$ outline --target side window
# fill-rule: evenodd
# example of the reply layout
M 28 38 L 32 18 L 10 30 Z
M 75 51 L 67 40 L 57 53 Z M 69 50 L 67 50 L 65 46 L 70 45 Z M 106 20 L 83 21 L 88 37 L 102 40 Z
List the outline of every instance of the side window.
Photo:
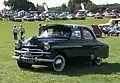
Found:
M 90 31 L 85 29 L 83 31 L 83 35 L 84 39 L 94 39 Z
M 80 29 L 74 29 L 73 31 L 72 29 L 71 39 L 81 39 L 82 37 L 81 38 L 81 33 Z

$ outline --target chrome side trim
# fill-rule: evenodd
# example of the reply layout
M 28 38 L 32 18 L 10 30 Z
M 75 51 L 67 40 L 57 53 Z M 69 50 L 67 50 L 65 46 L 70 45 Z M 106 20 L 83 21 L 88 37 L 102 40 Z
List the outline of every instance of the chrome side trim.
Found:
M 72 47 L 78 48 L 82 48 L 84 46 L 80 45 L 75 45 L 73 46 L 54 46 L 51 48 L 74 48 Z

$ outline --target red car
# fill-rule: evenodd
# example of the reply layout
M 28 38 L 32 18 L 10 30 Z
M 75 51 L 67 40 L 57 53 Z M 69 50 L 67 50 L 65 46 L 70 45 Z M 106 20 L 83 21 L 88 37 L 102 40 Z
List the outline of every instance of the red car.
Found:
M 103 19 L 103 15 L 101 14 L 95 14 L 94 17 L 96 19 Z
M 79 20 L 85 20 L 85 14 L 83 14 L 77 13 L 75 16 L 76 19 Z
M 117 15 L 109 13 L 105 15 L 105 18 L 117 18 Z

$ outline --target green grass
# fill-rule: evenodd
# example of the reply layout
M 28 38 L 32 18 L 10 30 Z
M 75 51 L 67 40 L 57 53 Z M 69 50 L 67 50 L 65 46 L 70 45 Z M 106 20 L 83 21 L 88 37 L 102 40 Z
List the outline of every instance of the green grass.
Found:
M 108 58 L 104 60 L 104 64 L 98 67 L 94 66 L 91 66 L 87 64 L 84 65 L 79 63 L 79 64 L 74 65 L 74 64 L 69 65 L 65 71 L 60 73 L 57 73 L 50 70 L 46 67 L 42 66 L 35 66 L 36 68 L 29 70 L 23 70 L 17 67 L 16 63 L 17 62 L 11 59 L 12 55 L 14 55 L 14 43 L 15 41 L 13 40 L 12 29 L 14 24 L 18 26 L 20 26 L 20 24 L 23 24 L 25 28 L 26 32 L 25 34 L 27 38 L 28 37 L 33 36 L 38 34 L 38 25 L 39 23 L 46 24 L 56 23 L 61 24 L 79 24 L 87 26 L 89 26 L 92 24 L 100 24 L 105 23 L 109 20 L 105 19 L 99 20 L 95 19 L 87 18 L 87 20 L 68 20 L 70 21 L 60 20 L 47 22 L 41 21 L 43 22 L 20 22 L 22 23 L 12 22 L 6 21 L 0 22 L 0 61 L 0 83 L 119 83 L 120 81 L 120 41 L 120 37 L 109 37 L 99 38 L 100 41 L 107 43 L 110 47 L 109 58 Z

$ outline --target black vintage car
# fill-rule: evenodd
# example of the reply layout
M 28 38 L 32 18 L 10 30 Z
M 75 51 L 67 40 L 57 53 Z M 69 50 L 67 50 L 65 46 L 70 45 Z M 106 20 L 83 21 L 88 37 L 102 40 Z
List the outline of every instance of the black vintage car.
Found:
M 69 61 L 69 59 L 73 59 L 84 58 L 90 61 L 94 64 L 97 65 L 101 65 L 103 59 L 107 58 L 109 54 L 109 48 L 107 44 L 102 43 L 96 39 L 96 37 L 92 31 L 88 28 L 83 26 L 72 24 L 49 24 L 45 26 L 43 26 L 40 36 L 35 36 L 30 38 L 26 40 L 19 40 L 15 45 L 15 56 L 12 57 L 12 58 L 17 60 L 17 63 L 20 68 L 31 68 L 33 64 L 34 65 L 46 65 L 51 66 L 54 70 L 55 71 L 59 72 L 65 69 L 67 61 Z

